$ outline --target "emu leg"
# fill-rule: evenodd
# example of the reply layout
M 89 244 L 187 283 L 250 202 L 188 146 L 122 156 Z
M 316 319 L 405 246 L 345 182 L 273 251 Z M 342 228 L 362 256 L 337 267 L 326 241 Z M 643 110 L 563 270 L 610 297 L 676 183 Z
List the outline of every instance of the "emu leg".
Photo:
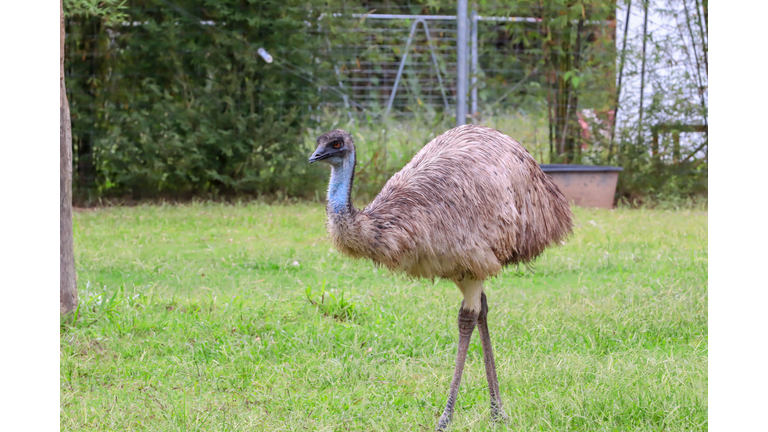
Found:
M 509 418 L 504 411 L 502 406 L 493 352 L 487 322 L 487 317 L 488 309 L 486 296 L 483 292 L 481 296 L 481 310 L 478 317 L 478 328 L 480 335 L 483 351 L 486 374 L 490 394 L 491 414 L 492 418 L 496 421 L 505 421 Z
M 451 422 L 462 374 L 471 337 L 478 320 L 479 313 L 464 309 L 464 302 L 462 302 L 458 317 L 459 340 L 454 374 L 451 383 L 449 395 L 445 409 L 437 424 L 436 431 L 444 431 Z

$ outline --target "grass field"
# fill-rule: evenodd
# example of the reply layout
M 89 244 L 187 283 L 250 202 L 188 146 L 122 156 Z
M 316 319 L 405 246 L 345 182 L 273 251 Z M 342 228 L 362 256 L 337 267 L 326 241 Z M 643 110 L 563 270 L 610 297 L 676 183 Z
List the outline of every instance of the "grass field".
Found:
M 61 430 L 252 431 L 359 431 L 432 430 L 445 402 L 454 363 L 457 340 L 456 317 L 461 295 L 452 283 L 409 280 L 362 261 L 351 261 L 330 250 L 324 229 L 324 209 L 321 203 L 275 206 L 253 203 L 246 205 L 203 204 L 99 209 L 75 213 L 75 243 L 81 311 L 76 325 L 62 324 L 60 368 Z M 565 246 L 548 251 L 537 261 L 535 272 L 512 268 L 486 284 L 490 308 L 489 318 L 503 402 L 511 420 L 505 425 L 492 424 L 479 339 L 473 338 L 452 425 L 455 431 L 509 430 L 664 431 L 707 430 L 707 210 L 576 210 L 576 233 Z

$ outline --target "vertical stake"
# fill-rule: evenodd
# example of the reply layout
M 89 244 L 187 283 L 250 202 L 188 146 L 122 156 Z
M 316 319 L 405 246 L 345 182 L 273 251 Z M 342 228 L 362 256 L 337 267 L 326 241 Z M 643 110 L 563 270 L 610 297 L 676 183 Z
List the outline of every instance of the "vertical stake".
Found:
M 471 115 L 475 121 L 477 120 L 478 108 L 477 104 L 478 92 L 477 88 L 478 60 L 478 28 L 479 22 L 477 13 L 474 9 L 471 14 L 471 71 L 470 69 L 472 83 L 471 90 Z
M 458 0 L 457 20 L 458 28 L 457 57 L 457 97 L 456 126 L 460 126 L 466 124 L 467 104 L 468 76 L 468 32 L 467 25 L 468 21 L 467 10 L 467 0 Z

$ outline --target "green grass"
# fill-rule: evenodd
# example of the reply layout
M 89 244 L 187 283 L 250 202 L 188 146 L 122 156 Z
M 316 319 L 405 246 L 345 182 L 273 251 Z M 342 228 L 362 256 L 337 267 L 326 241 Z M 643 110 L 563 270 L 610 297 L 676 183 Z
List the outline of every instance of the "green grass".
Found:
M 456 317 L 461 295 L 452 283 L 409 280 L 361 261 L 351 261 L 330 250 L 324 229 L 324 207 L 320 204 L 273 206 L 254 203 L 243 205 L 202 204 L 99 209 L 75 213 L 75 241 L 81 311 L 76 325 L 62 325 L 60 368 L 61 430 L 111 430 L 208 431 L 221 430 L 310 431 L 432 430 L 445 402 L 454 363 L 457 340 Z M 513 267 L 486 284 L 490 308 L 489 318 L 503 400 L 510 419 L 506 425 L 492 424 L 478 334 L 472 341 L 452 427 L 456 431 L 508 430 L 673 431 L 707 430 L 707 213 L 700 209 L 674 211 L 617 209 L 612 211 L 575 209 L 577 229 L 567 245 L 546 252 L 537 262 L 535 272 Z

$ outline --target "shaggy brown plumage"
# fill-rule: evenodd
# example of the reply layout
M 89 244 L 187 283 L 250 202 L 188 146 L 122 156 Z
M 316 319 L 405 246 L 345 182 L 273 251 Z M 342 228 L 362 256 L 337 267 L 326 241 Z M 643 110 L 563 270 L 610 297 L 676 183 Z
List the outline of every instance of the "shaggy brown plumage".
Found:
M 572 231 L 572 215 L 567 201 L 549 176 L 542 172 L 537 163 L 524 147 L 508 136 L 494 129 L 477 125 L 466 125 L 449 130 L 435 138 L 421 149 L 408 164 L 388 181 L 374 201 L 361 211 L 351 208 L 349 212 L 336 213 L 329 210 L 328 230 L 337 249 L 346 255 L 356 258 L 368 258 L 395 271 L 401 271 L 415 277 L 458 279 L 468 275 L 479 281 L 498 274 L 504 265 L 530 262 L 548 246 L 562 242 Z M 318 144 L 342 135 L 353 145 L 351 135 L 337 129 L 318 139 Z

